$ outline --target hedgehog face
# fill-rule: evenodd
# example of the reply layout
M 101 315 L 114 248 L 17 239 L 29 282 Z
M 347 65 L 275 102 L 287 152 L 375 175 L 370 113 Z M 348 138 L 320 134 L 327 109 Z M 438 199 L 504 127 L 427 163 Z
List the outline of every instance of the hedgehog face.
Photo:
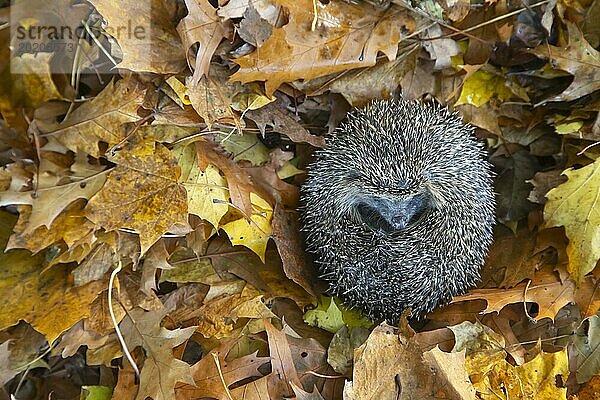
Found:
M 395 232 L 403 230 L 421 218 L 433 205 L 427 192 L 412 194 L 405 194 L 393 196 L 369 195 L 364 195 L 357 198 L 354 208 L 359 220 L 373 230 L 391 234 Z

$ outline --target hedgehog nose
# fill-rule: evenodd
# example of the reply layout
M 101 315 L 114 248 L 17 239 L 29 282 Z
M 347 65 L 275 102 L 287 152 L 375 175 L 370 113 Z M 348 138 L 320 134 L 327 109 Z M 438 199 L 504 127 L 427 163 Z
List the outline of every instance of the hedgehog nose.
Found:
M 405 228 L 407 224 L 407 220 L 406 215 L 396 215 L 391 218 L 391 222 L 393 227 L 398 230 L 401 230 Z

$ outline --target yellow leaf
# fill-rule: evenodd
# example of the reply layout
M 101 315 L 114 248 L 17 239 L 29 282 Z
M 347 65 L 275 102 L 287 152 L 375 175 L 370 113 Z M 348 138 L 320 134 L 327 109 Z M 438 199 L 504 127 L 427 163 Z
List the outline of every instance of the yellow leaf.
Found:
M 555 125 L 555 131 L 559 134 L 564 135 L 572 133 L 577 133 L 583 125 L 583 121 L 576 121 L 572 122 L 560 124 Z
M 117 152 L 110 160 L 118 165 L 109 175 L 106 184 L 90 201 L 85 209 L 87 218 L 109 231 L 121 228 L 129 228 L 139 233 L 142 255 L 165 233 L 176 224 L 187 225 L 187 202 L 185 189 L 178 181 L 181 171 L 176 161 L 166 147 L 151 140 L 134 143 L 131 151 L 127 148 Z
M 273 211 L 270 205 L 256 194 L 252 193 L 250 195 L 253 208 L 253 212 L 249 222 L 245 217 L 228 223 L 222 227 L 228 235 L 233 245 L 242 245 L 247 247 L 257 254 L 265 263 L 265 254 L 268 240 L 271 234 L 271 222 Z
M 50 59 L 53 53 L 44 53 L 30 54 L 26 53 L 18 57 L 11 59 L 11 69 L 12 95 L 17 99 L 21 100 L 19 103 L 29 107 L 37 107 L 46 101 L 53 99 L 63 99 L 61 95 L 53 82 L 50 69 Z
M 513 92 L 507 87 L 505 77 L 500 75 L 496 75 L 486 71 L 478 70 L 469 76 L 465 81 L 463 85 L 460 97 L 455 105 L 470 104 L 479 107 L 488 102 L 495 94 L 499 100 L 504 101 L 509 99 L 513 96 Z
M 106 282 L 96 281 L 80 287 L 72 287 L 70 272 L 67 268 L 61 267 L 52 268 L 42 273 L 43 255 L 32 256 L 30 252 L 25 250 L 12 250 L 4 252 L 7 238 L 11 231 L 15 216 L 3 211 L 0 214 L 0 290 L 2 294 L 0 301 L 0 330 L 16 324 L 21 320 L 28 322 L 39 332 L 45 335 L 50 344 L 63 332 L 80 320 L 90 315 L 90 304 L 106 286 Z
M 228 210 L 229 194 L 225 178 L 221 176 L 219 170 L 214 165 L 208 164 L 204 172 L 198 167 L 197 153 L 193 144 L 183 147 L 178 147 L 172 151 L 183 171 L 178 181 L 183 183 L 188 193 L 188 209 L 190 213 L 197 215 L 211 223 L 215 228 L 219 229 L 219 222 Z
M 567 352 L 564 348 L 561 352 L 549 353 L 540 352 L 533 360 L 520 366 L 513 366 L 504 360 L 494 365 L 493 369 L 479 382 L 473 384 L 479 393 L 480 398 L 485 400 L 514 399 L 537 400 L 566 400 L 566 388 L 558 388 L 556 382 L 556 376 L 562 375 L 562 382 L 566 381 L 569 374 Z
M 189 99 L 187 87 L 174 76 L 170 76 L 166 81 L 166 82 L 174 91 L 183 104 L 190 105 L 191 103 Z
M 49 228 L 57 216 L 70 204 L 80 198 L 88 199 L 101 189 L 105 182 L 106 178 L 105 174 L 97 174 L 81 180 L 72 182 L 62 185 L 37 189 L 37 198 L 32 191 L 24 192 L 8 191 L 0 192 L 0 205 L 29 205 L 33 207 L 27 223 L 27 227 L 20 227 L 21 231 L 18 233 L 28 234 L 34 231 L 38 227 L 43 225 Z
M 582 282 L 584 276 L 594 268 L 600 256 L 600 205 L 599 201 L 600 195 L 600 161 L 596 160 L 595 162 L 578 170 L 568 169 L 562 173 L 568 177 L 568 181 L 551 190 L 546 196 L 548 200 L 544 210 L 545 227 L 564 226 L 569 242 L 567 249 L 569 263 L 567 268 L 572 279 L 578 284 Z

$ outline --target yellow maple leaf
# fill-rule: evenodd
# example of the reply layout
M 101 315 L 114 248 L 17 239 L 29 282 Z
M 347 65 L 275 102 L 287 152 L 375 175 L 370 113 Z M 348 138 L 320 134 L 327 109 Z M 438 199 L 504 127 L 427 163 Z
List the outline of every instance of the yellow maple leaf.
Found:
M 596 160 L 595 162 L 585 167 L 575 170 L 571 168 L 562 173 L 568 177 L 568 181 L 551 190 L 546 196 L 548 200 L 544 210 L 545 227 L 564 226 L 569 242 L 567 249 L 569 261 L 567 269 L 572 279 L 578 284 L 582 282 L 584 276 L 594 268 L 600 256 L 600 209 L 598 202 L 600 195 L 600 161 Z
M 271 223 L 273 212 L 271 205 L 254 193 L 250 193 L 250 198 L 252 203 L 253 211 L 249 221 L 247 218 L 241 218 L 228 223 L 222 226 L 222 227 L 228 235 L 233 245 L 242 245 L 247 247 L 257 254 L 265 263 L 265 254 L 268 241 L 271 235 Z

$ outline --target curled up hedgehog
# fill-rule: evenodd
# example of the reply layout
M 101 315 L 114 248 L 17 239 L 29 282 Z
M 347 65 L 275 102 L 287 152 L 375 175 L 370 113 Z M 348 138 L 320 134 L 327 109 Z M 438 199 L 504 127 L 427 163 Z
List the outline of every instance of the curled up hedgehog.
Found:
M 473 127 L 462 122 L 458 114 L 434 104 L 398 100 L 394 101 L 376 101 L 365 109 L 352 112 L 329 140 L 326 148 L 317 152 L 317 160 L 309 167 L 308 178 L 302 189 L 303 221 L 308 250 L 315 255 L 322 278 L 328 281 L 331 294 L 338 296 L 349 306 L 358 308 L 373 320 L 387 320 L 395 323 L 406 308 L 411 308 L 413 317 L 419 317 L 463 293 L 475 284 L 492 238 L 495 210 L 490 164 L 486 161 L 484 147 L 473 137 Z

